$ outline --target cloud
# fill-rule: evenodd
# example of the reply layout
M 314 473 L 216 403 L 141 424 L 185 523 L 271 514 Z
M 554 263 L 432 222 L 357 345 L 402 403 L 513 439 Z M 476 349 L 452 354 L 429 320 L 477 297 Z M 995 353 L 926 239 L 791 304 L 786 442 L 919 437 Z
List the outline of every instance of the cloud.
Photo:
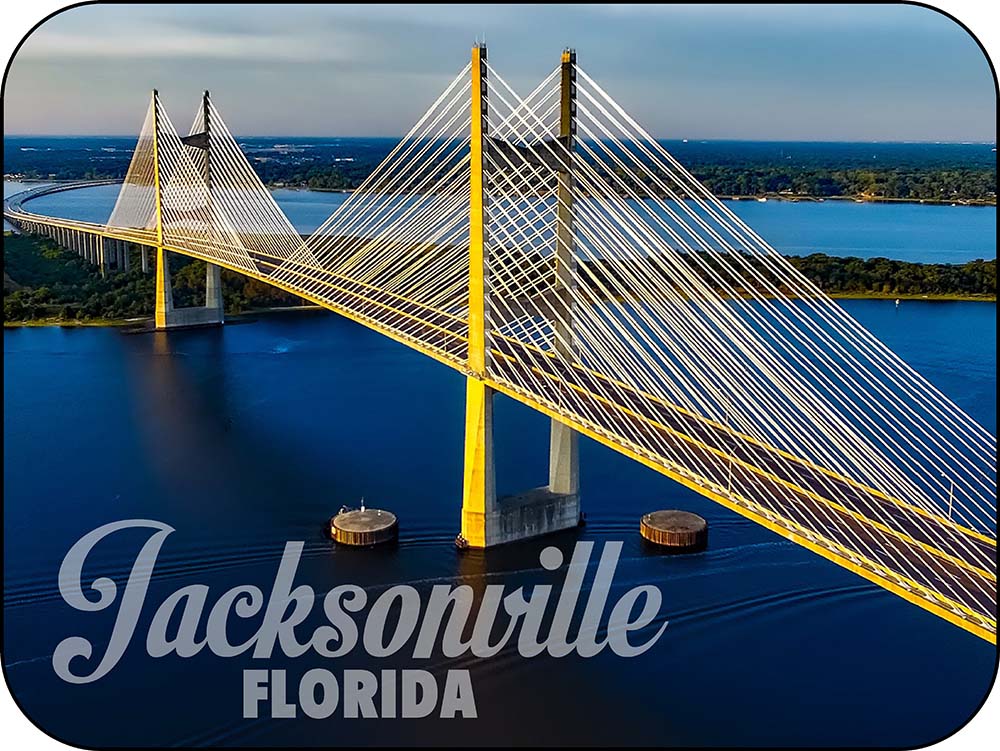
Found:
M 61 31 L 50 31 L 33 36 L 18 57 L 29 59 L 93 58 L 113 60 L 122 59 L 197 57 L 203 59 L 251 60 L 268 59 L 277 61 L 318 62 L 355 61 L 371 47 L 358 34 L 329 32 L 322 40 L 305 35 L 297 36 L 272 32 L 246 31 L 239 33 L 190 29 L 184 33 L 164 34 L 153 28 L 135 28 L 96 37 Z
M 153 86 L 186 97 L 208 87 L 240 113 L 244 133 L 397 134 L 406 130 L 405 116 L 418 115 L 467 61 L 469 48 L 478 35 L 490 40 L 490 60 L 511 84 L 526 91 L 552 68 L 563 45 L 576 47 L 583 66 L 658 134 L 700 138 L 982 139 L 995 128 L 996 105 L 989 68 L 975 43 L 946 17 L 916 6 L 660 6 L 442 5 L 97 5 L 76 7 L 51 19 L 29 38 L 11 68 L 4 106 L 10 125 L 26 132 L 57 123 L 60 132 L 119 132 L 124 105 Z M 81 91 L 94 106 L 76 107 Z M 942 109 L 958 114 L 942 122 Z

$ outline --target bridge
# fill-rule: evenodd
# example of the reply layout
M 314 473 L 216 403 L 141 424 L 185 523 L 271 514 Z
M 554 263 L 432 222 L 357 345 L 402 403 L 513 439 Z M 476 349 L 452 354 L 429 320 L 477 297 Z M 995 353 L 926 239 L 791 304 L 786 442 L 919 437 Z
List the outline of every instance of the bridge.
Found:
M 488 62 L 485 46 L 476 46 L 467 65 L 378 167 L 316 231 L 305 238 L 290 224 L 248 162 L 206 91 L 186 135 L 175 129 L 155 90 L 114 210 L 104 225 L 32 213 L 26 205 L 44 193 L 81 187 L 78 183 L 36 189 L 4 201 L 4 218 L 23 232 L 46 235 L 112 273 L 137 258 L 156 275 L 156 328 L 222 323 L 221 268 L 266 282 L 369 327 L 465 374 L 467 386 L 465 462 L 460 542 L 482 548 L 575 526 L 580 516 L 578 436 L 586 435 L 995 645 L 996 641 L 996 438 L 852 318 L 704 187 L 582 68 L 571 50 L 529 96 L 521 98 Z M 491 409 L 498 392 L 551 417 L 549 483 L 513 496 L 496 497 Z M 206 261 L 206 306 L 175 309 L 170 288 L 169 253 Z

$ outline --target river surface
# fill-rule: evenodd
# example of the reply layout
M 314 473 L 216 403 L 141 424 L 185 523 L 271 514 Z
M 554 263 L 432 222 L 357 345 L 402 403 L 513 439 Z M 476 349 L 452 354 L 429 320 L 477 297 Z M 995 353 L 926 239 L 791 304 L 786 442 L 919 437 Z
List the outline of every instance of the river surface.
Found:
M 329 313 L 288 313 L 213 330 L 127 335 L 115 329 L 22 328 L 4 331 L 4 668 L 21 707 L 48 732 L 80 745 L 189 744 L 273 745 L 539 743 L 710 745 L 922 745 L 951 732 L 975 710 L 993 680 L 994 647 L 590 440 L 581 443 L 581 483 L 587 527 L 546 540 L 480 553 L 456 552 L 462 473 L 463 376 L 388 339 Z M 641 642 L 667 621 L 662 637 L 641 657 L 521 657 L 512 643 L 493 658 L 413 658 L 408 650 L 383 661 L 364 656 L 360 646 L 346 657 L 248 658 L 148 656 L 145 639 L 156 606 L 182 586 L 207 585 L 209 606 L 231 587 L 249 583 L 269 593 L 286 540 L 305 542 L 295 581 L 323 594 L 341 583 L 365 586 L 370 601 L 392 584 L 411 583 L 426 601 L 432 585 L 470 584 L 478 598 L 486 585 L 559 587 L 564 571 L 548 572 L 539 565 L 539 550 L 552 543 L 569 555 L 578 539 L 596 544 L 590 574 L 605 542 L 624 543 L 610 601 L 636 586 L 653 584 L 664 593 L 660 619 L 632 638 Z M 814 237 L 824 251 L 948 262 L 995 256 L 995 210 L 959 207 L 740 202 L 735 208 L 778 247 L 788 251 Z M 312 667 L 381 669 L 424 668 L 443 679 L 448 669 L 470 669 L 479 719 L 366 721 L 342 719 L 242 719 L 242 670 L 287 668 L 290 700 L 296 697 L 299 676 Z M 71 686 L 55 675 L 51 656 L 62 639 L 81 635 L 94 643 L 94 659 L 74 662 L 76 673 L 88 672 L 106 651 L 118 603 L 100 612 L 77 611 L 62 600 L 56 582 L 62 558 L 80 537 L 102 524 L 132 518 L 158 520 L 174 527 L 160 554 L 135 636 L 116 668 L 95 683 Z M 844 307 L 992 432 L 996 430 L 996 305 L 984 303 L 844 300 Z M 547 419 L 500 396 L 496 405 L 498 491 L 512 492 L 544 483 L 548 450 Z M 343 504 L 356 505 L 361 497 L 401 516 L 400 542 L 396 547 L 363 551 L 336 548 L 321 535 L 321 524 Z M 641 513 L 670 506 L 692 510 L 710 521 L 710 549 L 685 558 L 656 555 L 643 545 L 637 532 Z M 122 586 L 148 532 L 125 532 L 103 541 L 83 572 L 86 583 L 108 575 Z M 303 232 L 319 224 L 340 195 L 279 191 L 279 201 Z M 87 195 L 70 193 L 51 198 L 69 215 L 90 219 Z M 304 632 L 324 623 L 318 604 Z

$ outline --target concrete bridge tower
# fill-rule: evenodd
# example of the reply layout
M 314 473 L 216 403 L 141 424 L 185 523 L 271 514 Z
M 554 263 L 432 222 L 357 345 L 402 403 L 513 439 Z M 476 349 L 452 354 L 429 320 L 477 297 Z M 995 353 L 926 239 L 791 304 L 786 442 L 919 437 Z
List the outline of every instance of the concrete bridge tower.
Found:
M 487 332 L 490 328 L 489 244 L 487 235 L 486 204 L 490 196 L 484 169 L 484 152 L 494 146 L 489 136 L 487 56 L 486 46 L 480 45 L 472 49 L 471 160 L 470 231 L 469 324 L 462 524 L 458 542 L 460 546 L 484 548 L 575 527 L 580 523 L 578 447 L 578 436 L 568 425 L 551 420 L 549 484 L 510 496 L 497 498 L 494 456 L 493 421 L 494 389 L 489 385 Z M 571 155 L 575 130 L 575 53 L 566 50 L 562 55 L 560 132 L 557 143 L 548 145 L 562 156 L 557 174 L 557 218 L 555 260 L 557 294 L 555 322 L 557 351 L 564 356 L 572 356 L 572 294 L 574 260 L 572 226 L 572 192 Z
M 156 273 L 155 328 L 162 329 L 197 326 L 220 325 L 224 322 L 224 312 L 221 279 L 221 267 L 206 261 L 206 304 L 202 307 L 174 308 L 167 251 L 164 246 L 162 203 L 162 189 L 159 158 L 159 110 L 158 93 L 154 89 L 153 96 L 154 119 L 153 138 L 154 180 L 156 216 Z M 183 145 L 204 151 L 204 179 L 206 187 L 207 213 L 210 223 L 214 223 L 214 210 L 212 204 L 212 189 L 211 112 L 209 92 L 205 91 L 203 97 L 203 113 L 204 131 L 180 138 Z
M 573 288 L 575 284 L 576 259 L 573 243 L 573 193 L 572 156 L 576 131 L 576 52 L 564 49 L 561 62 L 559 145 L 565 150 L 560 150 L 565 168 L 558 170 L 556 247 L 555 256 L 557 287 L 555 305 L 557 313 L 553 346 L 557 352 L 571 362 L 574 355 L 573 312 Z M 549 488 L 554 494 L 579 496 L 578 435 L 572 428 L 552 418 L 550 441 Z

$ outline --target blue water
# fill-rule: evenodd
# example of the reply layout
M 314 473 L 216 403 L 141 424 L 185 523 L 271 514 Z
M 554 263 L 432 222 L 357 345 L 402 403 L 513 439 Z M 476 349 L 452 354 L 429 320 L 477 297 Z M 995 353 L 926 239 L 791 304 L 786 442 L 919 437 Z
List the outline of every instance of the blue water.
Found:
M 833 256 L 880 257 L 923 263 L 961 263 L 971 260 L 996 258 L 996 209 L 992 207 L 971 207 L 940 205 L 859 203 L 850 201 L 800 202 L 772 201 L 764 203 L 749 201 L 729 202 L 735 212 L 780 252 L 789 255 L 806 255 L 819 252 Z
M 220 329 L 129 336 L 113 329 L 20 328 L 4 332 L 4 662 L 10 687 L 29 715 L 52 734 L 81 745 L 207 743 L 257 745 L 392 743 L 632 743 L 682 745 L 920 745 L 950 732 L 974 710 L 991 683 L 996 652 L 990 645 L 589 440 L 581 442 L 583 502 L 589 525 L 546 541 L 462 556 L 452 545 L 459 523 L 464 386 L 462 375 L 334 314 L 287 314 Z M 256 584 L 269 591 L 284 541 L 306 541 L 297 579 L 322 593 L 344 582 L 370 587 L 372 598 L 390 584 L 412 583 L 425 597 L 433 584 L 529 586 L 560 581 L 537 564 L 540 547 L 554 543 L 568 554 L 577 539 L 625 544 L 611 598 L 639 584 L 656 584 L 663 593 L 667 630 L 654 647 L 640 658 L 521 658 L 511 646 L 492 659 L 371 660 L 356 650 L 346 660 L 221 658 L 210 656 L 149 658 L 143 645 L 153 607 L 185 584 L 209 585 L 209 603 L 236 584 Z M 74 687 L 57 679 L 50 664 L 54 646 L 69 635 L 87 636 L 102 654 L 114 612 L 78 613 L 60 599 L 56 585 L 59 562 L 78 537 L 102 524 L 125 518 L 156 518 L 176 528 L 164 547 L 138 634 L 116 669 L 96 683 Z M 471 669 L 480 720 L 274 720 L 241 720 L 243 668 L 288 668 L 291 686 L 308 668 L 380 668 Z M 995 433 L 996 311 L 994 304 L 844 301 L 845 307 Z M 500 493 L 544 483 L 547 457 L 546 418 L 510 400 L 497 398 L 496 431 Z M 362 497 L 398 512 L 402 522 L 399 546 L 377 551 L 338 550 L 321 536 L 320 523 L 340 506 Z M 650 554 L 636 534 L 640 514 L 661 507 L 685 507 L 709 519 L 710 550 L 687 558 Z M 124 577 L 144 535 L 106 540 L 87 576 Z M 306 634 L 321 622 L 311 616 Z
M 551 743 L 705 745 L 920 745 L 951 732 L 976 708 L 992 681 L 996 650 L 976 638 L 590 440 L 581 443 L 583 505 L 589 522 L 582 531 L 484 553 L 457 554 L 465 387 L 461 375 L 356 324 L 326 313 L 294 313 L 218 329 L 131 336 L 112 329 L 27 328 L 4 331 L 4 665 L 10 686 L 27 714 L 52 734 L 79 745 L 215 743 L 237 745 Z M 372 660 L 357 649 L 346 659 L 287 658 L 148 657 L 143 642 L 155 606 L 181 586 L 208 584 L 210 603 L 236 584 L 255 584 L 268 592 L 286 540 L 306 542 L 297 580 L 321 593 L 346 582 L 370 588 L 372 598 L 391 584 L 412 583 L 425 597 L 434 584 L 530 586 L 560 581 L 538 565 L 538 550 L 553 543 L 568 554 L 577 540 L 624 543 L 611 600 L 639 584 L 655 584 L 664 594 L 663 617 L 638 636 L 669 622 L 663 637 L 641 658 L 521 658 L 512 645 L 491 659 Z M 733 202 L 732 207 L 781 250 L 955 262 L 996 255 L 996 210 L 962 206 Z M 242 720 L 241 673 L 247 667 L 288 668 L 290 684 L 311 668 L 382 668 L 471 669 L 480 720 L 267 720 Z M 82 614 L 61 601 L 56 584 L 59 562 L 76 539 L 102 524 L 126 518 L 158 519 L 176 528 L 164 547 L 136 638 L 115 670 L 95 684 L 73 687 L 57 678 L 51 664 L 54 647 L 67 636 L 85 635 L 102 654 L 116 610 Z M 991 431 L 996 432 L 996 305 L 984 303 L 846 300 L 840 304 Z M 547 419 L 527 408 L 498 396 L 496 407 L 498 491 L 511 492 L 544 483 L 548 450 Z M 400 545 L 376 552 L 335 549 L 320 533 L 324 518 L 362 496 L 401 515 Z M 688 508 L 709 519 L 712 541 L 707 552 L 685 558 L 652 555 L 636 534 L 640 514 L 662 507 Z M 32 204 L 35 209 L 92 221 L 106 220 L 117 190 L 113 186 L 59 194 Z M 282 190 L 274 194 L 300 231 L 312 231 L 346 196 Z M 123 580 L 143 537 L 130 535 L 105 541 L 87 574 Z M 323 622 L 315 612 L 303 632 Z
M 753 201 L 730 201 L 730 207 L 780 252 L 792 255 L 823 253 L 834 256 L 881 257 L 917 262 L 960 263 L 972 260 L 996 258 L 997 223 L 995 207 L 980 207 L 937 205 L 856 203 L 852 201 L 792 202 L 771 200 L 764 203 Z M 119 187 L 111 185 L 46 196 L 30 203 L 30 210 L 93 222 L 105 222 L 113 207 Z M 280 189 L 272 194 L 299 232 L 311 233 L 347 198 L 347 194 Z M 5 182 L 5 196 L 25 188 L 24 184 Z

